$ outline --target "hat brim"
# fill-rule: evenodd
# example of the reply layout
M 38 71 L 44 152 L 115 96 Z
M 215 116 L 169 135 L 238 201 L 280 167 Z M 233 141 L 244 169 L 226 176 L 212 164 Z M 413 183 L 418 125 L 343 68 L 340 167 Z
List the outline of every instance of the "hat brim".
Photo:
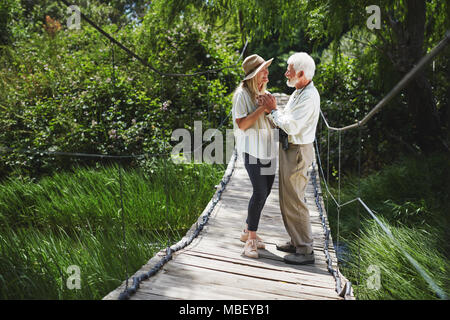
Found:
M 262 69 L 266 66 L 269 67 L 272 62 L 274 58 L 271 58 L 263 63 L 255 70 L 244 78 L 243 81 L 248 80 L 254 77 Z

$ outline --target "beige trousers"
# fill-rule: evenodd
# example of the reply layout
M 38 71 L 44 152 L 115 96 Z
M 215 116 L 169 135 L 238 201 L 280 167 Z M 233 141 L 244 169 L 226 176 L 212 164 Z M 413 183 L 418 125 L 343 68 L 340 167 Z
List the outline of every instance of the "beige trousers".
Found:
M 309 211 L 304 201 L 304 195 L 309 178 L 307 174 L 308 168 L 312 163 L 314 155 L 313 144 L 299 145 L 289 144 L 288 150 L 283 150 L 280 142 L 279 159 L 279 191 L 280 207 L 285 227 L 291 239 L 291 243 L 296 247 L 297 253 L 308 254 L 313 251 L 313 241 Z

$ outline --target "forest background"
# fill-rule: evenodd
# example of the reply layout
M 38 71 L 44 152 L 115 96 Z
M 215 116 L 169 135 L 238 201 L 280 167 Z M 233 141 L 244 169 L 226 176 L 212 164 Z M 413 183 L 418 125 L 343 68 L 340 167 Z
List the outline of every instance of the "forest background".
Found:
M 67 218 L 64 212 L 81 208 L 58 210 L 61 220 L 33 208 L 49 199 L 49 193 L 37 196 L 36 185 L 72 171 L 74 166 L 98 169 L 108 165 L 108 161 L 23 152 L 32 150 L 123 155 L 140 154 L 159 154 L 170 151 L 174 143 L 170 138 L 172 130 L 183 128 L 193 131 L 194 120 L 202 122 L 204 128 L 230 128 L 231 95 L 243 75 L 239 62 L 233 67 L 194 77 L 162 77 L 126 54 L 83 20 L 79 29 L 69 29 L 66 23 L 70 15 L 61 1 L 4 0 L 0 6 L 0 148 L 7 147 L 0 154 L 0 179 L 3 183 L 0 205 L 2 224 L 2 264 L 0 281 L 18 277 L 31 270 L 41 276 L 47 272 L 22 262 L 20 249 L 10 253 L 6 248 L 15 241 L 32 241 L 21 234 L 28 227 L 40 230 L 52 220 L 56 229 L 74 235 L 92 218 Z M 377 1 L 301 0 L 137 1 L 80 0 L 75 2 L 84 14 L 158 70 L 168 73 L 188 73 L 234 65 L 247 40 L 246 56 L 255 52 L 266 59 L 275 58 L 270 68 L 268 91 L 290 94 L 292 90 L 285 85 L 286 60 L 292 52 L 306 51 L 315 59 L 317 67 L 314 82 L 321 96 L 321 108 L 330 125 L 338 127 L 354 123 L 364 117 L 426 53 L 442 39 L 450 28 L 450 7 L 446 1 L 430 0 L 385 0 Z M 343 133 L 340 153 L 337 147 L 339 136 L 330 133 L 320 123 L 317 138 L 321 159 L 327 159 L 329 147 L 329 165 L 325 173 L 332 192 L 339 192 L 342 202 L 359 194 L 382 218 L 442 287 L 449 288 L 448 256 L 450 252 L 449 219 L 448 215 L 450 166 L 449 150 L 450 48 L 446 49 L 362 129 Z M 360 298 L 436 298 L 433 292 L 408 264 L 382 234 L 381 230 L 366 217 L 360 222 L 354 207 L 340 210 L 340 240 L 345 246 L 340 254 L 348 277 L 358 284 Z M 186 180 L 186 193 L 200 183 L 215 185 L 223 172 L 223 166 L 194 166 L 171 169 L 173 186 L 183 176 Z M 128 160 L 121 163 L 128 168 L 144 168 L 143 177 L 164 183 L 161 161 L 151 157 L 145 161 Z M 383 267 L 383 289 L 371 292 L 365 285 L 364 271 L 373 264 Z M 192 208 L 176 233 L 182 233 L 212 194 L 207 191 Z M 365 8 L 377 4 L 381 10 L 381 29 L 369 29 L 366 22 L 370 15 Z M 2 298 L 20 297 L 29 282 L 20 280 L 16 289 L 3 285 Z M 328 211 L 333 237 L 336 237 L 338 210 L 331 204 Z M 55 290 L 50 297 L 79 298 L 75 293 Z M 109 287 L 119 284 L 122 270 L 118 267 Z M 105 294 L 92 289 L 82 297 L 98 298 Z M 183 195 L 172 195 L 170 203 L 182 202 Z M 139 265 L 151 251 L 145 251 L 135 265 Z M 22 264 L 23 269 L 12 271 L 9 266 Z M 63 184 L 72 186 L 74 177 L 68 177 Z M 173 209 L 174 224 L 179 223 L 177 210 Z M 114 168 L 104 174 L 105 179 L 116 173 Z M 188 180 L 191 172 L 196 172 L 197 180 Z M 165 234 L 162 220 L 158 232 Z M 155 209 L 165 200 L 155 200 Z M 56 243 L 62 239 L 59 234 L 53 238 Z M 133 222 L 135 226 L 142 224 L 140 218 Z M 361 140 L 361 167 L 358 160 Z M 161 196 L 168 188 L 161 185 Z M 59 288 L 62 276 L 54 285 Z M 140 243 L 136 237 L 136 251 Z

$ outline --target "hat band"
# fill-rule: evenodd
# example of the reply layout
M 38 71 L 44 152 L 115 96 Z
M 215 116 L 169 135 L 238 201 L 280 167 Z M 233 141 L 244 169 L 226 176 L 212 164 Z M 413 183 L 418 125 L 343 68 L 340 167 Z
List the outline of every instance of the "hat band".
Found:
M 252 73 L 260 67 L 265 61 L 262 62 L 258 65 L 245 75 L 246 76 L 250 75 Z

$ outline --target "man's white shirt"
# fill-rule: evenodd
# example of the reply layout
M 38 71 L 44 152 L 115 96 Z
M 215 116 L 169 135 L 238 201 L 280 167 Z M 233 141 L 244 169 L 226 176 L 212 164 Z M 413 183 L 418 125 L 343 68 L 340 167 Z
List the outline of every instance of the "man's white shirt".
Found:
M 285 131 L 289 135 L 288 140 L 290 143 L 297 144 L 308 144 L 314 142 L 317 124 L 320 114 L 320 96 L 312 81 L 305 87 L 294 91 L 290 97 L 288 102 L 284 110 L 277 110 L 267 116 L 275 125 Z

